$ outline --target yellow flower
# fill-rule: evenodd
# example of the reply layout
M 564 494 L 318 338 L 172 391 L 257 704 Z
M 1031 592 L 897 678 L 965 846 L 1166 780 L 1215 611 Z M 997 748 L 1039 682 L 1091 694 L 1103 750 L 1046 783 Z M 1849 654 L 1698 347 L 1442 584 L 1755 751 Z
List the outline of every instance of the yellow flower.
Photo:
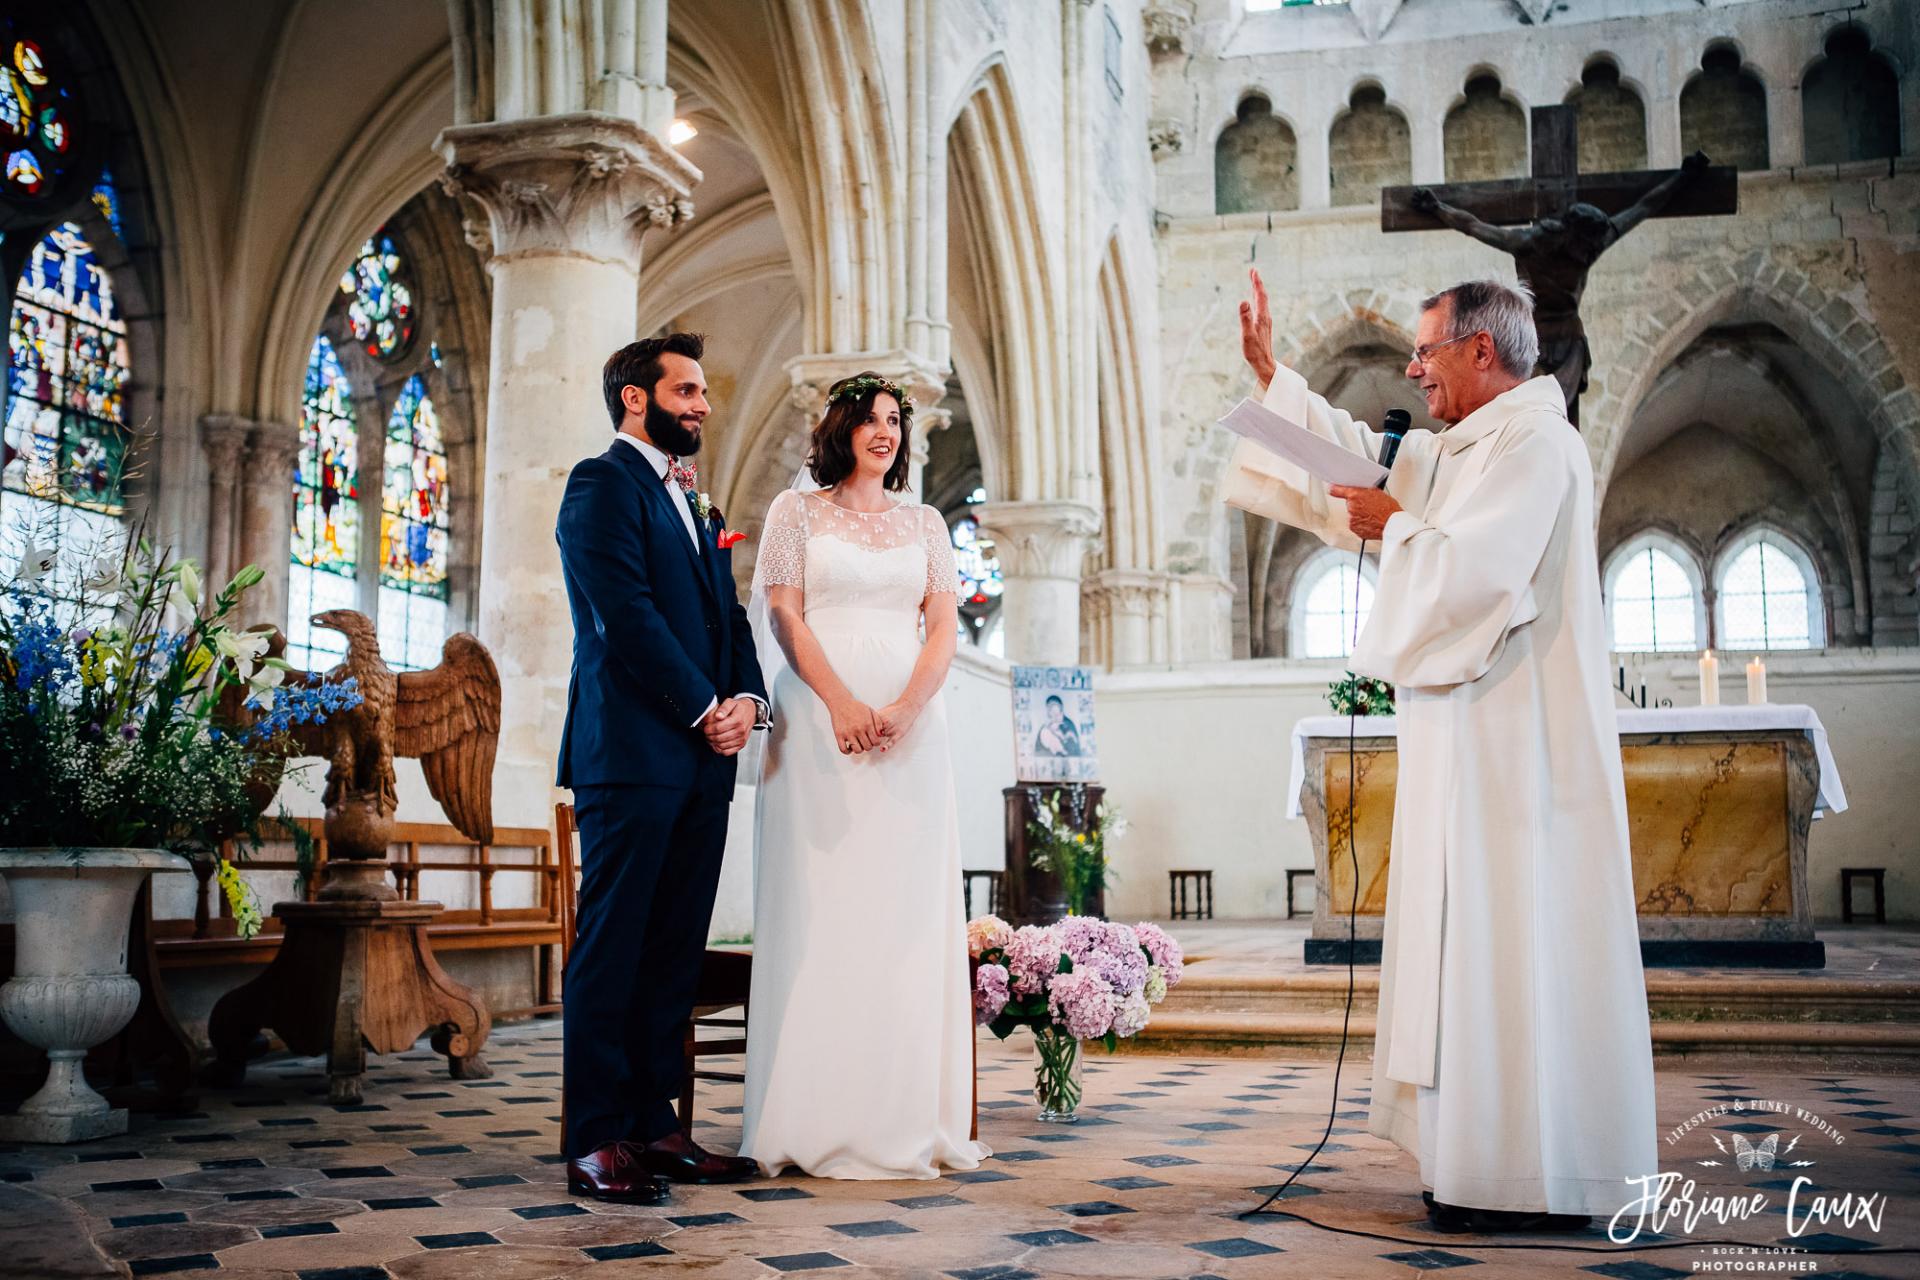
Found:
M 213 652 L 204 644 L 197 646 L 186 662 L 189 678 L 197 679 L 207 671 L 214 661 Z
M 1076 833 L 1074 837 L 1076 843 L 1085 844 L 1087 838 L 1084 833 Z

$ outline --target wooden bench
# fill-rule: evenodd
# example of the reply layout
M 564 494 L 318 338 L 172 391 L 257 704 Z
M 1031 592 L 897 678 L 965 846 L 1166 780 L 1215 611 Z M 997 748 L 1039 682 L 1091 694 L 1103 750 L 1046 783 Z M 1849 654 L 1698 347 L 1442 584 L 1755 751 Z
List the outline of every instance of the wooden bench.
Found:
M 1212 871 L 1208 869 L 1169 869 L 1169 917 L 1175 920 L 1194 918 L 1213 919 Z
M 423 872 L 464 873 L 478 878 L 478 907 L 445 910 L 426 931 L 436 955 L 457 951 L 531 948 L 538 951 L 534 1003 L 526 1009 L 503 1011 L 495 1016 L 518 1016 L 559 1011 L 560 949 L 568 942 L 561 866 L 549 831 L 529 828 L 497 828 L 492 844 L 475 844 L 449 824 L 398 823 L 388 865 L 401 898 L 418 901 Z M 278 954 L 281 923 L 269 914 L 260 933 L 252 939 L 239 938 L 227 900 L 214 881 L 210 862 L 196 863 L 196 899 L 192 919 L 160 918 L 153 921 L 153 938 L 158 967 L 164 971 L 231 965 L 266 965 Z M 534 876 L 533 906 L 495 907 L 494 882 L 500 875 Z M 311 901 L 328 853 L 321 818 L 295 820 L 316 843 L 316 858 L 307 882 L 307 897 Z M 294 858 L 253 856 L 235 862 L 244 871 L 298 871 Z M 473 852 L 469 861 L 422 857 L 422 848 L 461 847 Z M 495 854 L 508 848 L 534 851 L 526 861 L 498 861 Z M 262 900 L 262 910 L 270 912 L 274 903 Z M 222 854 L 232 859 L 234 850 L 226 845 Z

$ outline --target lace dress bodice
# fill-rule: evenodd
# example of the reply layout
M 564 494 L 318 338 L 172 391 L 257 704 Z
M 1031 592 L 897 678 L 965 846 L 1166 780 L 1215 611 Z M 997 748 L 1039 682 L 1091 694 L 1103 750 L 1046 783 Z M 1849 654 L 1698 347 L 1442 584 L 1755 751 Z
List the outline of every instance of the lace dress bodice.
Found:
M 957 592 L 957 575 L 947 526 L 935 508 L 902 502 L 882 513 L 853 512 L 834 503 L 826 492 L 785 491 L 769 509 L 755 570 L 754 591 L 760 593 L 775 585 L 802 589 L 805 615 L 811 620 L 818 612 L 851 608 L 890 612 L 907 621 L 916 620 L 928 595 Z

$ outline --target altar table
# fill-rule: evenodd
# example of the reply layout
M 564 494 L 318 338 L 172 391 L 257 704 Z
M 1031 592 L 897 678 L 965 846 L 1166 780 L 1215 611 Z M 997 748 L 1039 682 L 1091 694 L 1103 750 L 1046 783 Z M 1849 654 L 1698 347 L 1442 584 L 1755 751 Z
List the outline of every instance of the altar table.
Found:
M 1761 704 L 1694 708 L 1619 709 L 1618 718 L 1643 957 L 1651 965 L 1745 965 L 1771 967 L 1822 967 L 1825 947 L 1814 937 L 1807 886 L 1807 837 L 1814 818 L 1846 809 L 1845 794 L 1818 715 L 1805 705 Z M 1309 963 L 1345 963 L 1354 880 L 1347 833 L 1348 717 L 1316 715 L 1293 726 L 1289 815 L 1309 820 L 1315 860 L 1315 910 L 1306 956 Z M 1354 724 L 1353 844 L 1359 867 L 1359 902 L 1354 924 L 1356 961 L 1377 962 L 1384 915 L 1397 764 L 1394 717 L 1358 717 Z

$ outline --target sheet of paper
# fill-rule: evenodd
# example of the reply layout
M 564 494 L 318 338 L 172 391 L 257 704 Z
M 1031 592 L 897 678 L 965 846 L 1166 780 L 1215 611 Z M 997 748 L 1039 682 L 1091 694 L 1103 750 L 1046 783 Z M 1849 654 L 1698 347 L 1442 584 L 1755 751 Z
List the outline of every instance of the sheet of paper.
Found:
M 1328 484 L 1370 487 L 1378 485 L 1387 475 L 1386 469 L 1367 457 L 1351 452 L 1268 409 L 1257 401 L 1243 398 L 1219 423 L 1237 435 L 1250 440 Z

